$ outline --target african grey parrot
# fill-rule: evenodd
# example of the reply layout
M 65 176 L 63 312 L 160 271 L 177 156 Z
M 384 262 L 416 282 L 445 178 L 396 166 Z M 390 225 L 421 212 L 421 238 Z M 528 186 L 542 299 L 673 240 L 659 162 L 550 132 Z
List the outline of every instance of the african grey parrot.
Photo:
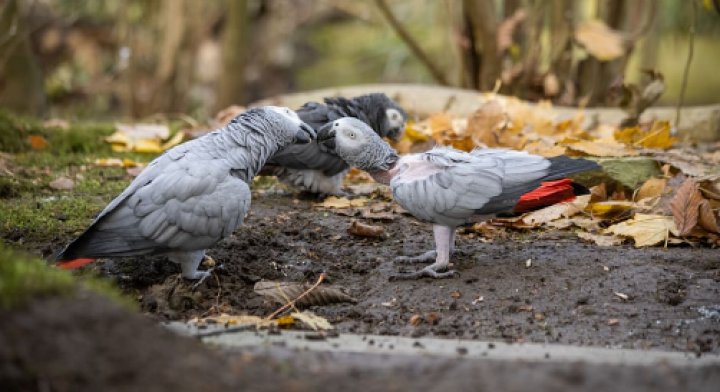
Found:
M 299 119 L 295 112 L 287 108 L 269 106 L 252 109 L 239 115 L 223 127 L 201 137 L 176 146 L 152 161 L 119 196 L 109 203 L 85 231 L 56 257 L 61 266 L 72 267 L 84 264 L 93 259 L 74 260 L 80 258 L 88 258 L 166 254 L 170 260 L 180 264 L 183 278 L 191 279 L 205 279 L 211 272 L 197 270 L 204 257 L 206 249 L 233 232 L 242 222 L 250 206 L 251 198 L 249 184 L 271 155 L 286 146 L 295 143 L 308 144 L 315 136 L 317 131 Z
M 337 154 L 349 164 L 370 173 L 376 181 L 390 186 L 395 201 L 417 218 L 433 223 L 433 227 L 436 249 L 415 257 L 400 256 L 396 261 L 419 262 L 434 260 L 433 264 L 419 271 L 398 276 L 402 278 L 414 278 L 425 276 L 438 278 L 452 276 L 455 271 L 439 272 L 447 269 L 450 255 L 454 249 L 455 228 L 467 222 L 471 217 L 488 219 L 513 209 L 522 197 L 540 186 L 543 182 L 560 179 L 571 174 L 600 168 L 595 162 L 563 156 L 547 158 L 509 149 L 489 148 L 477 149 L 469 153 L 446 147 L 436 147 L 426 152 L 399 157 L 394 150 L 363 123 L 351 118 L 343 118 L 335 121 L 319 130 L 317 139 L 319 143 L 335 150 Z M 575 188 L 571 187 L 571 198 Z
M 278 176 L 281 181 L 314 193 L 335 195 L 342 194 L 340 188 L 349 166 L 331 150 L 314 142 L 306 145 L 292 145 L 278 152 L 267 162 L 268 173 Z M 301 119 L 316 130 L 327 123 L 342 117 L 354 117 L 369 125 L 380 137 L 399 138 L 404 130 L 407 115 L 398 104 L 382 93 L 374 93 L 349 99 L 338 97 L 324 99 L 325 104 L 310 102 L 301 107 L 297 112 Z

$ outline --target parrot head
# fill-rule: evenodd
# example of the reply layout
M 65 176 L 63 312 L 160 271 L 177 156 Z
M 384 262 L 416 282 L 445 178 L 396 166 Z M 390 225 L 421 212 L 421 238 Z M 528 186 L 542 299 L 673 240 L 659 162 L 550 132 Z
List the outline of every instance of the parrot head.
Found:
M 325 147 L 334 152 L 350 165 L 371 173 L 390 170 L 399 158 L 395 150 L 367 125 L 363 121 L 350 117 L 345 117 L 325 124 L 318 130 L 318 142 Z
M 273 116 L 280 127 L 282 129 L 288 132 L 287 136 L 292 140 L 294 144 L 307 144 L 316 138 L 316 133 L 314 129 L 300 119 L 296 112 L 286 107 L 270 106 L 264 107 L 269 116 Z

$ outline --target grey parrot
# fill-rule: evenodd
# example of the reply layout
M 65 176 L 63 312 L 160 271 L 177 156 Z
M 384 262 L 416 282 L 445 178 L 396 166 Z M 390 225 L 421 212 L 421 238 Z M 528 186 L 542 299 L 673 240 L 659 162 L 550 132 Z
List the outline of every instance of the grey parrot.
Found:
M 342 180 L 350 167 L 331 150 L 314 142 L 306 145 L 292 145 L 278 152 L 268 161 L 266 173 L 278 176 L 281 181 L 310 192 L 325 195 L 342 195 L 341 188 Z M 310 102 L 301 107 L 297 112 L 301 119 L 316 130 L 329 122 L 344 117 L 354 117 L 369 125 L 380 136 L 398 140 L 404 130 L 407 116 L 403 109 L 394 101 L 381 92 L 348 99 L 341 97 L 325 98 L 325 104 Z
M 494 217 L 498 214 L 510 211 L 535 190 L 542 189 L 541 185 L 574 173 L 598 169 L 599 165 L 592 161 L 562 156 L 547 158 L 509 149 L 491 148 L 476 149 L 469 153 L 446 147 L 436 147 L 427 152 L 400 156 L 365 124 L 353 118 L 344 118 L 322 127 L 318 133 L 318 142 L 332 149 L 349 164 L 367 172 L 377 181 L 390 186 L 394 200 L 418 219 L 432 223 L 436 249 L 414 257 L 401 256 L 395 261 L 412 262 L 435 262 L 416 272 L 396 276 L 396 278 L 416 278 L 424 276 L 438 278 L 453 276 L 454 271 L 446 271 L 454 248 L 455 229 L 472 218 L 487 219 Z M 584 187 L 568 185 L 571 198 Z
M 92 258 L 165 254 L 171 261 L 180 264 L 183 278 L 196 280 L 208 278 L 210 271 L 197 271 L 207 248 L 230 234 L 242 223 L 251 203 L 250 182 L 271 156 L 279 150 L 294 143 L 311 143 L 317 132 L 301 120 L 295 112 L 287 108 L 269 106 L 252 109 L 239 115 L 223 127 L 201 137 L 176 146 L 153 160 L 122 193 L 108 204 L 85 231 L 55 257 L 61 267 L 70 268 L 90 262 Z

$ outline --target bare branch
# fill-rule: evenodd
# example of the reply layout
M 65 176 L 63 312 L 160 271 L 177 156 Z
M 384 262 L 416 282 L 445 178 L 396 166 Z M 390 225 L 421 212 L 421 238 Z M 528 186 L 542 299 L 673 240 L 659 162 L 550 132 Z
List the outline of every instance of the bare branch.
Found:
M 689 75 L 689 71 L 694 52 L 694 42 L 697 17 L 697 8 L 696 1 L 691 1 L 692 6 L 691 21 L 689 32 L 689 45 L 688 54 L 685 66 L 678 104 L 676 112 L 675 126 L 678 127 L 680 122 L 681 114 L 681 109 L 684 103 L 687 84 Z
M 449 85 L 448 81 L 441 70 L 436 64 L 432 62 L 430 58 L 413 38 L 395 16 L 387 4 L 384 0 L 376 0 L 376 4 L 385 18 L 396 33 L 407 45 L 418 59 L 428 70 L 437 82 L 443 85 Z

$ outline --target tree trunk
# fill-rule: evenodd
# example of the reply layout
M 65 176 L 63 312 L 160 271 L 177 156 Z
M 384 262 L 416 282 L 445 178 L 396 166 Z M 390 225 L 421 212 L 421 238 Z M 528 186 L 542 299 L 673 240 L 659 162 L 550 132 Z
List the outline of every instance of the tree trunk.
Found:
M 480 90 L 491 90 L 499 77 L 501 72 L 500 61 L 497 51 L 497 28 L 498 24 L 494 1 L 478 0 L 466 0 L 463 2 L 464 12 L 471 24 L 475 41 L 475 50 L 480 61 L 478 76 Z
M 46 109 L 46 100 L 44 92 L 44 79 L 40 68 L 32 51 L 23 13 L 21 8 L 16 0 L 10 0 L 5 3 L 0 16 L 0 107 L 4 107 L 20 113 L 35 115 L 43 115 Z
M 247 0 L 227 0 L 228 12 L 224 28 L 222 40 L 222 73 L 218 87 L 217 108 L 221 109 L 230 105 L 244 103 L 245 96 L 245 65 L 247 56 L 248 30 Z

